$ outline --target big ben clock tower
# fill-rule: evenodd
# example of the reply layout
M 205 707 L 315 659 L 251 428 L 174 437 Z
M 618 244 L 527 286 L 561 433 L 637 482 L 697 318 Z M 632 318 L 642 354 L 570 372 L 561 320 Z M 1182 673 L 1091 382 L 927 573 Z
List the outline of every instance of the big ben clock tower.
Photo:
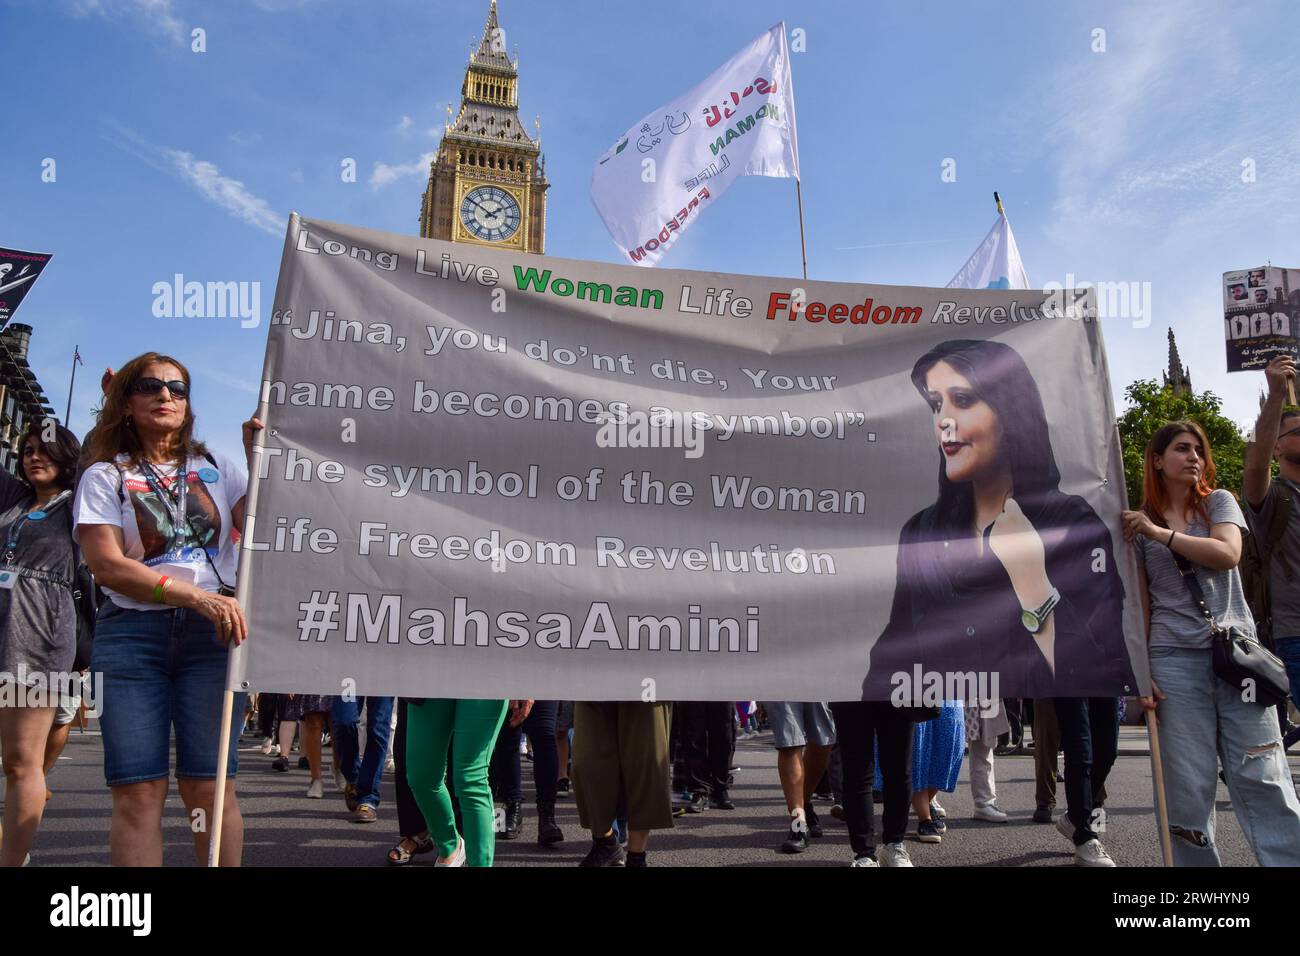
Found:
M 491 1 L 481 41 L 470 57 L 465 77 L 459 114 L 447 125 L 436 156 L 431 163 L 428 185 L 422 198 L 420 230 L 421 237 L 475 243 L 537 254 L 544 253 L 546 180 L 538 139 L 529 136 L 518 117 L 518 63 L 506 53 L 504 30 L 499 27 L 496 0 Z

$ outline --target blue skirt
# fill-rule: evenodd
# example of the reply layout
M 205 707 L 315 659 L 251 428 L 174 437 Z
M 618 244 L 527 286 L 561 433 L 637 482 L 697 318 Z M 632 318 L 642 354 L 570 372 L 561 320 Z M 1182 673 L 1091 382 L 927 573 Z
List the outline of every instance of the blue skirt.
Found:
M 965 731 L 964 708 L 960 702 L 943 702 L 938 718 L 916 724 L 914 732 L 912 762 L 912 792 L 931 788 L 952 793 L 956 787 L 965 751 Z M 874 787 L 878 790 L 884 790 L 877 756 Z

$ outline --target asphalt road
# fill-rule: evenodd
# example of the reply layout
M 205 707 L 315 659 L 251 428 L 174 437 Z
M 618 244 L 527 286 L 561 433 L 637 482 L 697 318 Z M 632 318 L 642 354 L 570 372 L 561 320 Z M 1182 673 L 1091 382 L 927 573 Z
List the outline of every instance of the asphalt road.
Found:
M 385 852 L 398 840 L 391 775 L 386 775 L 377 824 L 352 824 L 340 795 L 327 778 L 325 800 L 306 800 L 307 771 L 275 772 L 250 737 L 241 741 L 239 792 L 246 830 L 244 866 L 385 866 Z M 827 834 L 803 854 L 791 857 L 777 852 L 786 826 L 770 734 L 737 744 L 736 811 L 713 811 L 679 818 L 675 829 L 651 836 L 650 864 L 682 866 L 826 866 L 847 864 L 851 858 L 844 826 L 818 807 Z M 922 844 L 909 837 L 908 848 L 916 866 L 1071 866 L 1072 848 L 1053 826 L 1033 824 L 1033 765 L 1031 757 L 997 757 L 996 771 L 1000 805 L 1012 816 L 1007 824 L 975 822 L 965 766 L 956 792 L 939 798 L 949 812 L 949 831 L 940 845 Z M 107 866 L 110 796 L 103 784 L 101 739 L 97 734 L 74 731 L 50 782 L 53 792 L 33 856 L 33 864 L 49 866 Z M 1120 755 L 1108 782 L 1108 829 L 1103 842 L 1120 867 L 1160 865 L 1145 729 L 1124 727 Z M 573 798 L 561 798 L 556 814 L 567 840 L 552 848 L 536 846 L 536 817 L 530 805 L 530 764 L 525 763 L 524 833 L 519 840 L 497 842 L 496 866 L 574 866 L 590 845 L 578 825 Z M 194 865 L 187 820 L 174 786 L 169 793 L 164 824 L 166 864 Z M 1220 855 L 1226 865 L 1255 865 L 1222 784 L 1217 799 Z M 432 865 L 432 855 L 417 857 L 416 866 Z M 1300 772 L 1300 757 L 1291 757 L 1292 772 Z

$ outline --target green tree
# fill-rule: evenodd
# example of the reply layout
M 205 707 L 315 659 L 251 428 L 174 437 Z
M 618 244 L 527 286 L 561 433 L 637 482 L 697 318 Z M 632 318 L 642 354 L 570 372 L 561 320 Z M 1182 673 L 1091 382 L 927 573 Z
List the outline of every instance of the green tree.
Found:
M 1168 386 L 1158 385 L 1156 381 L 1148 379 L 1133 382 L 1124 390 L 1127 406 L 1117 421 L 1120 437 L 1130 507 L 1137 508 L 1142 500 L 1143 457 L 1146 446 L 1154 432 L 1169 421 L 1183 419 L 1195 420 L 1204 428 L 1211 443 L 1217 473 L 1216 484 L 1240 496 L 1246 441 L 1238 425 L 1221 413 L 1222 399 L 1210 392 L 1189 395 L 1176 393 Z

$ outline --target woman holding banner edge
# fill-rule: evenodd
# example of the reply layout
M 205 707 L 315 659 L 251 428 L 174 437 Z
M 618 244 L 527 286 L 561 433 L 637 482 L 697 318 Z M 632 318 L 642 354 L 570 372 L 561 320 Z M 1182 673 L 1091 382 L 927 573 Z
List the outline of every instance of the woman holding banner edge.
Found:
M 116 375 L 106 375 L 105 400 L 88 447 L 74 506 L 75 532 L 90 566 L 107 597 L 97 619 L 92 669 L 103 677 L 105 778 L 114 795 L 110 843 L 112 865 L 162 865 L 161 817 L 168 787 L 170 736 L 175 725 L 177 785 L 191 820 L 210 819 L 215 801 L 219 730 L 229 642 L 240 643 L 248 636 L 243 612 L 233 595 L 236 561 L 232 532 L 242 526 L 247 476 L 236 464 L 193 438 L 194 420 L 188 370 L 174 358 L 150 351 L 126 363 Z M 242 823 L 234 791 L 237 733 L 232 731 L 224 793 L 225 816 L 221 860 L 237 866 L 242 852 Z M 208 826 L 194 826 L 194 849 L 200 865 L 207 859 Z M 262 423 L 252 418 L 242 427 L 246 455 Z
M 1074 843 L 1076 864 L 1113 867 L 1093 828 L 1103 783 L 1117 753 L 1118 723 L 1113 695 L 1136 687 L 1122 629 L 1124 589 L 1115 563 L 1110 531 L 1084 499 L 1062 493 L 1042 399 L 1031 373 L 1016 350 L 996 341 L 952 340 L 937 345 L 915 362 L 910 379 L 932 410 L 940 459 L 938 500 L 909 519 L 900 535 L 894 601 L 889 624 L 872 648 L 862 699 L 889 700 L 897 673 L 911 675 L 914 666 L 998 676 L 1002 696 L 1056 697 L 1065 751 L 1069 812 L 1064 819 Z
M 1273 709 L 1246 697 L 1242 690 L 1214 674 L 1211 632 L 1178 568 L 1178 558 L 1188 561 L 1216 623 L 1255 637 L 1255 621 L 1247 605 L 1238 568 L 1246 519 L 1231 492 L 1215 488 L 1215 467 L 1209 439 L 1198 422 L 1174 421 L 1155 431 L 1144 453 L 1143 501 L 1140 510 L 1123 512 L 1125 537 L 1133 543 L 1138 559 L 1151 668 L 1152 696 L 1140 699 L 1159 736 L 1175 866 L 1217 866 L 1221 863 L 1215 843 L 1216 764 L 1221 765 L 1236 815 L 1254 855 L 1261 866 L 1300 866 L 1300 809 Z

